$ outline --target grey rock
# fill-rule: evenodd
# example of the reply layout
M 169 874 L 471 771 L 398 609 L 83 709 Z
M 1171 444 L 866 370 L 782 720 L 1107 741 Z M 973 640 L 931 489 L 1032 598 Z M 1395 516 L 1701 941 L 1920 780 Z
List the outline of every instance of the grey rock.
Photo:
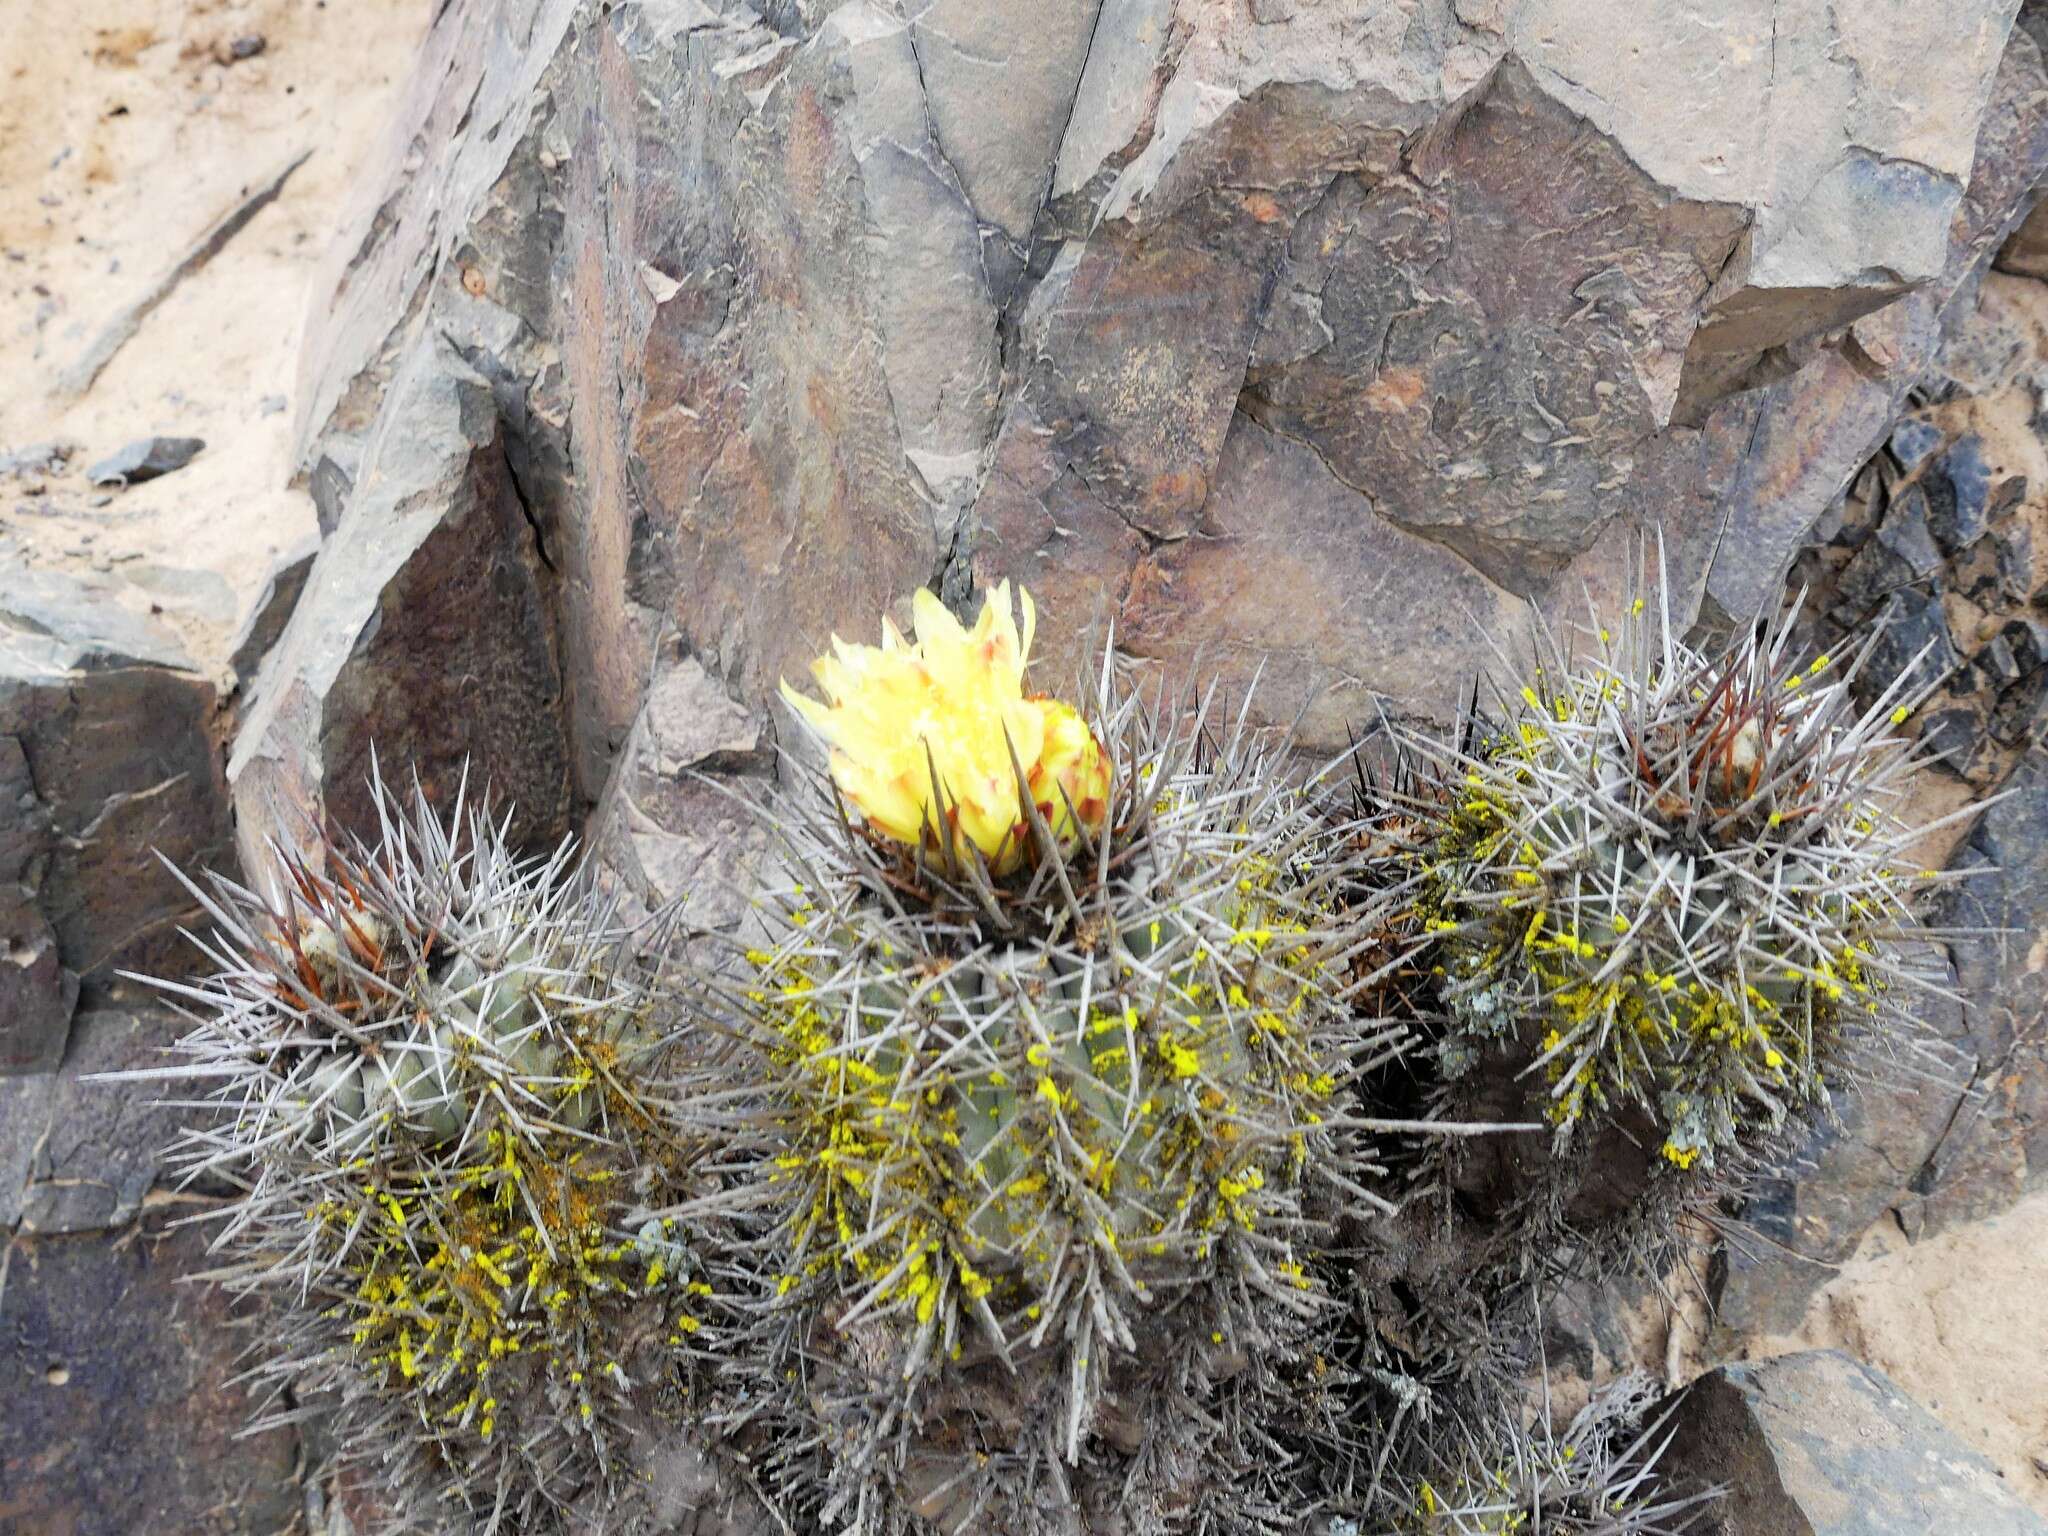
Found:
M 297 460 L 334 525 L 379 473 L 366 448 L 403 408 L 396 393 L 416 336 L 438 330 L 486 383 L 511 471 L 551 567 L 570 808 L 609 795 L 671 631 L 733 698 L 765 719 L 776 680 L 796 675 L 833 635 L 872 635 L 878 613 L 922 583 L 964 600 L 975 581 L 1013 575 L 1039 591 L 1047 676 L 1097 616 L 1178 668 L 1223 624 L 1232 667 L 1274 626 L 1226 594 L 1270 593 L 1261 555 L 1306 558 L 1311 524 L 1338 604 L 1305 618 L 1273 714 L 1327 682 L 1312 745 L 1334 745 L 1375 706 L 1371 695 L 1441 718 L 1458 680 L 1394 664 L 1405 635 L 1448 671 L 1477 664 L 1447 592 L 1477 594 L 1481 626 L 1528 600 L 1554 618 L 1620 597 L 1635 537 L 1665 534 L 1683 616 L 1723 625 L 1775 601 L 1791 555 L 1849 478 L 1886 439 L 1943 332 L 1943 310 L 2016 224 L 2048 160 L 2047 70 L 2000 0 L 1969 0 L 1968 39 L 1878 98 L 1857 68 L 1901 68 L 1900 40 L 1838 18 L 1795 80 L 1772 86 L 1763 51 L 1713 45 L 1757 110 L 1734 137 L 1658 83 L 1708 38 L 1746 38 L 1764 12 L 1675 29 L 1656 7 L 1476 6 L 1423 24 L 1399 9 L 1342 3 L 1240 8 L 1065 0 L 1018 13 L 971 4 L 742 7 L 597 0 L 456 0 L 429 36 L 390 164 L 368 176 L 309 328 Z M 1248 495 L 1230 478 L 1262 438 L 1296 444 L 1322 467 L 1289 474 L 1296 502 Z M 1375 572 L 1396 548 L 1428 577 L 1336 589 L 1335 573 Z M 266 753 L 320 732 L 313 714 L 284 722 Z M 323 556 L 301 609 L 345 571 Z
M 235 619 L 235 601 L 233 589 L 221 572 L 182 566 L 169 566 L 150 561 L 127 560 L 118 569 L 122 580 L 145 594 L 152 614 L 167 611 L 188 615 L 212 629 L 227 629 Z
M 22 671 L 103 671 L 137 663 L 168 668 L 186 668 L 192 664 L 177 638 L 161 625 L 130 612 L 119 602 L 118 593 L 104 583 L 11 562 L 0 570 L 0 650 Z
M 1806 1316 L 1811 1299 L 1856 1251 L 1867 1232 L 1900 1208 L 1917 1208 L 1928 1170 L 1977 1076 L 1977 1045 L 1960 1004 L 1929 992 L 1917 1006 L 1921 1031 L 1907 1061 L 1876 1042 L 1866 1047 L 1852 1074 L 1856 1085 L 1837 1096 L 1830 1114 L 1796 1147 L 1757 1177 L 1740 1213 L 1743 1226 L 1756 1236 L 1730 1243 L 1712 1317 L 1716 1355 L 1738 1354 L 1749 1341 L 1794 1333 Z M 1945 956 L 1926 957 L 1929 974 L 1947 981 Z
M 6 1381 L 8 1412 L 0 1417 L 0 1487 L 6 1488 L 5 1520 L 10 1530 L 82 1536 L 130 1536 L 143 1531 L 207 1531 L 229 1536 L 269 1536 L 290 1526 L 301 1499 L 294 1477 L 295 1439 L 287 1429 L 242 1436 L 251 1406 L 231 1382 L 247 1335 L 233 1326 L 217 1289 L 180 1282 L 208 1265 L 204 1232 L 194 1227 L 164 1236 L 165 1210 L 118 1234 L 14 1237 L 0 1265 L 0 1380 Z
M 0 807 L 0 932 L 25 963 L 5 979 L 16 991 L 28 979 L 35 1002 L 0 1024 L 0 1059 L 12 1070 L 49 1066 L 63 1051 L 56 1019 L 69 1016 L 64 1000 L 81 981 L 87 1001 L 102 1001 L 121 987 L 120 970 L 184 975 L 195 959 L 177 929 L 196 920 L 197 908 L 163 862 L 185 869 L 225 865 L 231 845 L 218 753 L 219 712 L 215 685 L 195 670 L 173 635 L 120 607 L 119 589 L 46 571 L 0 569 Z M 53 973 L 46 948 L 51 936 L 64 973 Z
M 1526 644 L 1531 617 L 1528 605 L 1491 583 L 1451 552 L 1379 518 L 1367 497 L 1337 478 L 1311 448 L 1268 432 L 1246 415 L 1233 418 L 1204 510 L 1201 536 L 1162 543 L 1137 560 L 1120 611 L 1121 647 L 1185 677 L 1199 672 L 1237 697 L 1258 678 L 1263 706 L 1278 716 L 1300 719 L 1306 740 L 1339 744 L 1348 729 L 1371 719 L 1377 698 L 1410 717 L 1438 718 L 1455 709 L 1457 688 L 1488 665 L 1490 643 L 1514 654 Z M 1374 618 L 1397 601 L 1415 604 L 1416 621 L 1392 630 Z M 1295 510 L 1285 522 L 1269 516 L 1276 496 Z M 1305 612 L 1325 616 L 1310 627 L 1299 622 Z M 1047 551 L 1056 562 L 1061 546 L 1055 539 Z
M 2048 664 L 2048 622 L 2029 617 L 2011 620 L 1995 639 L 2011 657 L 2012 676 L 2005 681 L 2013 681 L 2032 674 Z
M 62 1057 L 79 991 L 79 977 L 63 965 L 56 936 L 44 916 L 25 903 L 13 899 L 0 906 L 0 987 L 0 1077 L 15 1073 L 37 1073 L 52 1070 Z M 0 744 L 0 754 L 21 761 L 18 744 Z M 15 862 L 15 853 L 0 845 L 0 860 Z
M 1920 722 L 1920 742 L 1931 758 L 1970 782 L 1979 783 L 1994 761 L 1988 734 L 1988 719 L 1984 709 L 1967 704 L 1942 708 L 1930 707 L 1923 711 Z
M 1930 1231 L 2003 1210 L 2048 1176 L 2048 1038 L 2048 974 L 2041 968 L 2048 951 L 2048 757 L 2037 749 L 2026 752 L 1999 799 L 1986 809 L 1952 858 L 1948 869 L 1963 876 L 1930 915 L 1938 926 L 1972 930 L 1948 941 L 1968 1024 L 1965 1044 L 1974 1058 L 1971 1091 L 1928 1166 L 1925 1207 Z
M 745 915 L 767 839 L 766 825 L 738 796 L 764 790 L 776 767 L 771 735 L 764 717 L 740 703 L 694 657 L 670 654 L 659 666 L 620 760 L 619 769 L 592 821 L 595 854 L 647 911 L 674 910 L 690 931 L 733 930 Z
M 74 446 L 68 442 L 52 441 L 0 453 L 0 476 L 23 477 L 57 474 L 67 464 L 74 451 Z
M 134 441 L 89 467 L 88 476 L 95 485 L 134 485 L 183 469 L 206 445 L 203 439 L 178 437 L 153 437 Z
M 2020 677 L 2003 690 L 1992 709 L 1988 729 L 1993 739 L 2007 747 L 2017 747 L 2028 740 L 2032 732 L 2044 699 L 2048 697 L 2048 670 L 2037 669 Z
M 1675 1436 L 1661 1464 L 1681 1487 L 1723 1484 L 1728 1493 L 1710 1506 L 1701 1529 L 1715 1536 L 2042 1536 L 2048 1525 L 2017 1498 L 1986 1459 L 1966 1447 L 1879 1371 L 1837 1351 L 1818 1351 L 1719 1367 L 1691 1385 L 1678 1400 Z
M 53 1071 L 63 1055 L 79 990 L 79 976 L 64 964 L 58 937 L 38 899 L 57 843 L 48 810 L 41 799 L 20 739 L 0 734 L 0 1075 Z
M 1922 476 L 1927 502 L 1926 522 L 1930 535 L 1945 554 L 1954 555 L 1975 542 L 1988 529 L 1991 504 L 1991 475 L 1983 457 L 1981 440 L 1974 434 L 1965 434 L 1951 443 Z
M 1937 424 L 1918 417 L 1908 417 L 1893 430 L 1888 446 L 1901 467 L 1908 471 L 1915 470 L 1946 442 L 1946 435 Z
M 2026 602 L 2035 595 L 2035 568 L 2032 531 L 2024 522 L 2013 520 L 1994 527 L 1991 535 L 1995 553 L 1996 580 L 2000 595 L 2009 602 Z
M 969 0 L 935 0 L 918 8 L 910 25 L 925 103 L 940 150 L 958 174 L 975 214 L 1016 241 L 1027 238 L 1046 193 L 1104 0 L 1053 0 L 1027 8 L 992 7 Z
M 0 1227 L 26 1235 L 52 1235 L 112 1230 L 136 1219 L 156 1179 L 160 1156 L 179 1124 L 179 1117 L 155 1106 L 163 1094 L 160 1084 L 86 1082 L 88 1074 L 162 1065 L 163 1051 L 185 1027 L 175 1015 L 163 1012 L 102 1009 L 83 1012 L 73 1022 L 69 1049 L 58 1073 L 0 1080 Z
M 512 478 L 489 381 L 469 368 L 442 337 L 428 337 L 409 354 L 392 389 L 392 407 L 365 448 L 363 480 L 340 526 L 321 546 L 227 764 L 243 865 L 257 880 L 269 878 L 267 841 L 302 837 L 309 824 L 369 835 L 376 829 L 369 787 L 373 753 L 407 776 L 416 772 L 431 798 L 452 797 L 466 770 L 510 811 L 515 842 L 550 844 L 566 831 L 568 782 L 549 570 Z
M 308 491 L 314 501 L 319 531 L 324 536 L 333 532 L 338 527 L 353 481 L 351 474 L 332 456 L 323 453 L 311 470 L 308 480 Z
M 1892 498 L 1874 536 L 1864 542 L 1841 573 L 1836 584 L 1836 615 L 1851 624 L 1891 593 L 1932 576 L 1943 567 L 1943 556 L 1929 529 L 1928 493 L 1921 485 L 1915 484 L 1901 488 Z
M 1985 673 L 1990 686 L 1998 691 L 2019 680 L 2024 672 L 2006 635 L 2002 632 L 1982 648 L 1974 660 L 1976 667 Z
M 230 668 L 246 699 L 253 691 L 262 662 L 279 640 L 305 586 L 321 542 L 317 532 L 278 552 L 258 597 L 234 633 L 229 646 Z
M 1913 587 L 1894 592 L 1882 612 L 1871 621 L 1879 635 L 1865 664 L 1851 685 L 1854 696 L 1868 707 L 1896 683 L 1904 680 L 1898 697 L 1912 704 L 1955 671 L 1958 657 L 1939 598 Z
M 1641 480 L 1618 472 L 1669 421 L 1681 359 L 1711 272 L 1727 260 L 1743 225 L 1737 209 L 1672 202 L 1612 143 L 1582 133 L 1577 119 L 1512 62 L 1501 67 L 1418 167 L 1376 183 L 1361 176 L 1341 178 L 1296 229 L 1278 303 L 1301 307 L 1312 299 L 1331 338 L 1306 356 L 1253 370 L 1251 411 L 1276 430 L 1312 443 L 1342 479 L 1370 490 L 1383 517 L 1455 548 L 1494 582 L 1526 594 L 1586 549 L 1612 520 L 1640 507 Z M 1573 231 L 1569 238 L 1525 244 L 1533 227 Z M 1561 305 L 1530 304 L 1536 290 L 1569 296 Z M 1594 250 L 1613 258 L 1588 275 Z

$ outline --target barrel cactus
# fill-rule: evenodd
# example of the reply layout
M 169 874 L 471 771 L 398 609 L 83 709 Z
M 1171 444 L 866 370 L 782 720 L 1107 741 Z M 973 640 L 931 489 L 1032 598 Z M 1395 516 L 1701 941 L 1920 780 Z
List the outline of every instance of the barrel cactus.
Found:
M 1428 978 L 1418 1026 L 1432 1037 L 1425 1087 L 1435 1114 L 1531 1125 L 1528 1133 L 1420 1150 L 1408 1165 L 1417 1185 L 1438 1198 L 1411 1202 L 1408 1219 L 1462 1234 L 1443 1280 L 1443 1317 L 1470 1310 L 1472 1286 L 1560 1270 L 1657 1269 L 1671 1261 L 1689 1213 L 1712 1220 L 1757 1169 L 1828 1112 L 1830 1090 L 1914 1050 L 1917 1013 L 1940 984 L 1910 902 L 1935 877 L 1911 858 L 1907 803 L 1920 757 L 1898 730 L 1915 702 L 1896 683 L 1864 708 L 1851 692 L 1870 645 L 1842 657 L 1795 653 L 1796 609 L 1703 651 L 1675 634 L 1660 587 L 1646 586 L 1577 653 L 1546 638 L 1523 685 L 1474 714 L 1461 744 L 1416 743 L 1440 769 L 1411 796 L 1414 968 Z
M 666 1041 L 657 1000 L 608 904 L 578 872 L 571 847 L 540 863 L 515 859 L 493 821 L 474 807 L 445 825 L 421 794 L 404 804 L 376 785 L 382 833 L 374 847 L 279 853 L 280 889 L 270 900 L 216 876 L 200 895 L 217 927 L 207 949 L 220 968 L 199 986 L 168 983 L 194 1022 L 162 1078 L 205 1086 L 208 1116 L 177 1152 L 187 1174 L 229 1178 L 242 1192 L 222 1210 L 219 1279 L 254 1307 L 264 1329 L 254 1376 L 274 1392 L 334 1407 L 340 1454 L 375 1465 L 404 1529 L 544 1532 L 571 1528 L 571 1512 L 596 1500 L 615 1511 L 609 1530 L 640 1530 L 628 1442 L 650 1411 L 680 1410 L 715 1331 L 717 1298 L 690 1234 L 649 1214 L 686 1183 L 685 1159 L 650 1083 Z
M 1098 1472 L 1135 1530 L 1209 1528 L 1191 1476 L 1257 1500 L 1267 1423 L 1312 1417 L 1319 1370 L 1314 1341 L 1331 1305 L 1309 1262 L 1342 1210 L 1369 1211 L 1367 1132 L 1349 1091 L 1357 1074 L 1400 1045 L 1401 1026 L 1361 1018 L 1346 1002 L 1366 923 L 1343 899 L 1357 846 L 1285 772 L 1279 744 L 1203 709 L 1155 708 L 1104 665 L 1086 710 L 1022 694 L 1032 610 L 1019 629 L 998 586 L 971 632 L 921 594 L 914 645 L 890 631 L 881 649 L 844 646 L 818 670 L 830 702 L 803 708 L 833 748 L 832 775 L 804 780 L 776 814 L 792 883 L 768 902 L 773 941 L 750 951 L 749 1009 L 776 1132 L 753 1181 L 780 1294 L 771 1311 L 806 1420 L 824 1422 L 815 1490 L 791 1490 L 852 1530 L 1070 1530 Z

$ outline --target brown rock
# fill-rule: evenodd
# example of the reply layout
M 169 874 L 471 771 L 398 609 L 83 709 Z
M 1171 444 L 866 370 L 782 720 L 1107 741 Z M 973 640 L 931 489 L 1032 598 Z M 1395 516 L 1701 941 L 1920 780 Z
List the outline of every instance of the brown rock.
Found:
M 267 838 L 303 840 L 309 826 L 373 837 L 376 824 L 368 787 L 375 755 L 397 776 L 417 774 L 435 801 L 451 800 L 465 771 L 512 810 L 515 840 L 531 844 L 557 841 L 566 829 L 568 779 L 559 670 L 545 556 L 525 515 L 500 435 L 489 385 L 438 339 L 415 349 L 393 386 L 393 407 L 367 445 L 362 474 L 340 526 L 322 547 L 229 762 L 244 869 L 268 868 Z
M 1330 339 L 1307 354 L 1257 368 L 1251 382 L 1251 409 L 1276 430 L 1310 441 L 1345 481 L 1370 490 L 1383 517 L 1452 546 L 1497 583 L 1527 593 L 1580 552 L 1618 515 L 1644 511 L 1645 482 L 1628 470 L 1670 415 L 1679 370 L 1711 274 L 1727 259 L 1744 223 L 1740 209 L 1676 201 L 1510 62 L 1489 78 L 1398 175 L 1377 183 L 1344 176 L 1295 229 L 1278 303 L 1313 308 Z
M 247 1335 L 233 1327 L 217 1291 L 179 1282 L 206 1265 L 204 1233 L 192 1227 L 165 1237 L 162 1212 L 120 1234 L 16 1238 L 6 1253 L 0 1302 L 0 1381 L 5 1381 L 9 1410 L 0 1417 L 0 1526 L 44 1536 L 131 1536 L 146 1531 L 221 1533 L 225 1536 L 269 1536 L 289 1526 L 299 1507 L 293 1435 L 281 1429 L 241 1438 L 251 1405 L 228 1381 Z
M 1234 695 L 1259 678 L 1261 708 L 1275 718 L 1301 717 L 1305 744 L 1341 751 L 1350 732 L 1372 723 L 1377 699 L 1406 716 L 1440 717 L 1455 710 L 1459 694 L 1490 660 L 1489 643 L 1513 652 L 1526 630 L 1529 609 L 1446 549 L 1383 520 L 1365 497 L 1333 475 L 1314 451 L 1238 415 L 1225 444 L 1199 534 L 1157 545 L 1138 562 L 1120 622 L 1119 643 L 1134 654 L 1171 663 L 1178 672 L 1217 679 Z M 1392 627 L 1379 618 L 1398 604 L 1413 609 L 1413 621 Z

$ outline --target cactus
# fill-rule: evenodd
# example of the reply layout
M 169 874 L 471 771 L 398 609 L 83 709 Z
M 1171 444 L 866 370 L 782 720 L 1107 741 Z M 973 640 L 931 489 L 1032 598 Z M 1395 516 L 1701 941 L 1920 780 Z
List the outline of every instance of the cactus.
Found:
M 1912 707 L 1898 683 L 1860 712 L 1848 686 L 1865 658 L 1794 660 L 1792 617 L 1744 633 L 1717 655 L 1697 652 L 1674 635 L 1664 601 L 1651 616 L 1641 596 L 1584 661 L 1549 643 L 1525 685 L 1474 749 L 1455 755 L 1459 779 L 1439 801 L 1427 925 L 1436 940 L 1450 1025 L 1437 1045 L 1444 1074 L 1455 1079 L 1486 1053 L 1511 1042 L 1546 1081 L 1541 1109 L 1561 1145 L 1587 1127 L 1633 1115 L 1647 1121 L 1668 1168 L 1711 1174 L 1719 1158 L 1744 1155 L 1820 1104 L 1856 1037 L 1902 1038 L 1925 980 L 1898 943 L 1916 929 L 1907 901 L 1925 881 L 1906 854 L 1914 836 L 1897 814 L 1915 756 L 1893 729 Z
M 1544 1418 L 1525 1424 L 1518 1404 L 1506 1404 L 1444 1449 L 1430 1447 L 1414 1458 L 1424 1469 L 1405 1468 L 1388 1480 L 1385 1492 L 1392 1528 L 1403 1536 L 1505 1536 L 1542 1531 L 1562 1536 L 1675 1536 L 1698 1525 L 1721 1490 L 1672 1491 L 1663 1485 L 1658 1466 L 1670 1442 L 1670 1410 L 1655 1415 L 1658 1392 L 1648 1377 L 1630 1374 L 1603 1386 L 1560 1432 Z
M 513 858 L 500 828 L 474 807 L 445 826 L 420 792 L 405 806 L 375 783 L 381 835 L 375 847 L 326 848 L 321 869 L 299 853 L 278 851 L 283 888 L 272 902 L 217 876 L 198 895 L 218 928 L 206 949 L 220 969 L 199 986 L 162 982 L 194 1020 L 163 1080 L 208 1084 L 207 1118 L 177 1149 L 185 1174 L 231 1178 L 242 1191 L 222 1212 L 219 1279 L 255 1307 L 264 1332 L 253 1377 L 282 1402 L 304 1392 L 335 1406 L 340 1454 L 376 1464 L 378 1482 L 396 1487 L 400 1528 L 540 1532 L 570 1529 L 570 1511 L 597 1499 L 615 1511 L 609 1530 L 640 1530 L 628 1442 L 651 1405 L 674 1411 L 697 1383 L 718 1315 L 709 1272 L 688 1232 L 647 1213 L 688 1184 L 684 1156 L 651 1083 L 666 1041 L 656 998 L 608 904 L 579 872 L 570 845 L 540 863 Z
M 1398 1211 L 1360 1252 L 1337 1352 L 1354 1383 L 1352 1412 L 1399 1468 L 1432 1424 L 1485 1421 L 1497 1403 L 1516 1401 L 1538 1346 L 1531 1295 L 1568 1278 L 1631 1272 L 1663 1279 L 1686 1245 L 1726 1220 L 1752 1174 L 1828 1113 L 1830 1091 L 1918 1046 L 1914 1008 L 1936 982 L 1921 971 L 1910 899 L 1932 879 L 1909 859 L 1902 811 L 1916 757 L 1894 730 L 1913 702 L 1894 693 L 1858 710 L 1848 689 L 1865 656 L 1793 658 L 1794 611 L 1705 654 L 1678 640 L 1657 598 L 1631 596 L 1585 657 L 1545 639 L 1526 687 L 1468 712 L 1455 742 L 1394 730 L 1364 753 L 1348 816 L 1377 846 L 1353 902 L 1388 915 L 1360 1005 L 1406 1020 L 1425 1042 L 1359 1084 L 1374 1114 L 1520 1127 L 1477 1138 L 1410 1137 L 1382 1146 Z M 1437 1492 L 1486 1485 L 1493 1461 L 1435 1468 Z M 1500 1529 L 1476 1517 L 1442 1530 Z
M 1013 812 L 982 811 L 991 833 L 968 847 L 928 829 L 948 825 L 950 761 L 934 751 L 922 810 L 889 828 L 851 820 L 829 783 L 809 777 L 773 816 L 793 884 L 767 903 L 774 940 L 750 952 L 749 1013 L 775 1129 L 750 1181 L 778 1275 L 770 1374 L 795 1379 L 792 1424 L 824 1423 L 783 1479 L 786 1496 L 856 1530 L 1064 1530 L 1090 1485 L 1115 1477 L 1144 1529 L 1205 1529 L 1185 1475 L 1208 1457 L 1215 1484 L 1251 1498 L 1262 1420 L 1313 1417 L 1314 1340 L 1333 1309 L 1310 1265 L 1342 1212 L 1370 1213 L 1368 1125 L 1351 1108 L 1352 1081 L 1401 1045 L 1402 1026 L 1358 1016 L 1345 1001 L 1371 923 L 1345 905 L 1358 847 L 1288 775 L 1281 744 L 1202 708 L 1156 710 L 1103 665 L 1087 727 L 1104 762 L 1101 805 L 1042 804 L 1039 777 L 1013 752 Z M 1028 837 L 1030 857 L 1002 854 Z

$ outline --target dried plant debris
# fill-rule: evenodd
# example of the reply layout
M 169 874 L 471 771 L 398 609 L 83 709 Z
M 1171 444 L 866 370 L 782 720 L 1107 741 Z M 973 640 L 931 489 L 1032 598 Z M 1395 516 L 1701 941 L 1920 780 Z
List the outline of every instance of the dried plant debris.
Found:
M 279 889 L 267 898 L 218 876 L 194 890 L 216 925 L 202 945 L 218 969 L 197 986 L 157 981 L 192 1018 L 174 1064 L 143 1075 L 198 1092 L 209 1115 L 175 1150 L 184 1175 L 236 1185 L 212 1242 L 221 1264 L 211 1277 L 251 1304 L 261 1328 L 250 1376 L 270 1401 L 264 1423 L 332 1411 L 339 1450 L 391 1489 L 398 1529 L 541 1532 L 571 1529 L 573 1511 L 602 1502 L 619 1532 L 643 1529 L 628 1442 L 644 1415 L 680 1415 L 700 1386 L 719 1318 L 718 1280 L 697 1235 L 651 1213 L 689 1185 L 688 1160 L 657 1082 L 669 1031 L 663 990 L 566 845 L 545 861 L 515 859 L 498 824 L 473 805 L 444 823 L 419 791 L 403 801 L 378 782 L 375 846 L 278 851 Z
M 1658 1469 L 1671 1438 L 1671 1409 L 1658 1411 L 1659 1390 L 1646 1376 L 1625 1376 L 1603 1388 L 1559 1431 L 1541 1416 L 1526 1422 L 1519 1404 L 1503 1404 L 1486 1420 L 1474 1425 L 1450 1452 L 1431 1449 L 1422 1470 L 1404 1470 L 1384 1491 L 1393 1511 L 1375 1527 L 1394 1536 L 1532 1536 L 1675 1536 L 1698 1527 L 1720 1490 L 1673 1494 L 1665 1488 Z

